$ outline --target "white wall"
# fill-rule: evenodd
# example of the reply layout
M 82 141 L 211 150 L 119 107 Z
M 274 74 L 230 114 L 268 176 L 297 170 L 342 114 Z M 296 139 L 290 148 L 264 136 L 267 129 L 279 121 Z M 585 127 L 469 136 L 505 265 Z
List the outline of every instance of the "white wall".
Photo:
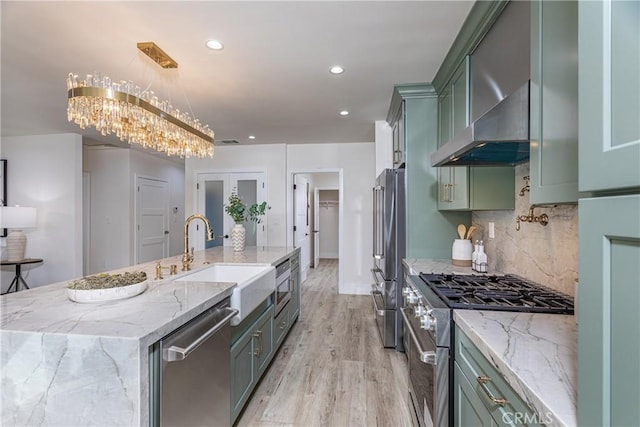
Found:
M 378 176 L 382 171 L 384 169 L 389 168 L 393 168 L 393 131 L 386 121 L 375 121 L 375 171 L 374 178 Z
M 176 215 L 170 214 L 170 234 L 169 255 L 176 255 L 182 252 L 182 226 L 184 219 L 184 166 L 180 163 L 127 148 L 89 146 L 84 148 L 84 171 L 91 175 L 91 227 L 90 274 L 134 265 L 135 259 L 135 220 L 136 176 L 168 181 L 170 190 L 170 208 L 179 207 Z
M 287 246 L 285 229 L 286 229 L 285 213 L 286 201 L 286 144 L 271 144 L 269 145 L 225 146 L 216 146 L 214 157 L 210 159 L 204 159 L 190 158 L 185 161 L 185 216 L 193 214 L 197 208 L 196 185 L 196 174 L 207 172 L 266 172 L 267 202 L 271 208 L 267 212 L 264 219 L 267 233 L 266 237 L 268 246 Z
M 345 294 L 368 294 L 370 290 L 370 279 L 372 236 L 372 214 L 371 191 L 375 169 L 375 143 L 339 143 L 337 144 L 296 144 L 287 146 L 287 182 L 291 182 L 293 174 L 297 172 L 341 171 L 343 189 L 340 202 L 343 214 L 343 223 L 341 224 L 342 246 L 339 250 L 341 257 L 339 263 L 340 286 L 339 292 Z M 288 221 L 291 222 L 292 203 L 291 192 L 287 192 L 287 203 Z M 292 229 L 287 228 L 287 241 L 292 242 Z
M 185 215 L 185 167 L 183 162 L 179 163 L 174 161 L 156 156 L 149 155 L 139 151 L 130 150 L 131 166 L 131 188 L 135 189 L 136 177 L 149 178 L 165 181 L 169 183 L 169 204 L 170 208 L 169 227 L 169 256 L 177 255 L 183 252 L 183 230 Z M 136 195 L 134 190 L 131 195 L 130 205 L 131 209 L 130 213 L 131 217 L 130 223 L 135 225 L 135 213 L 134 211 Z M 135 240 L 132 239 L 130 248 L 132 256 L 135 254 Z M 178 209 L 174 214 L 174 208 Z M 133 234 L 136 229 L 132 229 Z
M 7 160 L 7 181 L 8 185 L 7 198 L 9 205 L 34 206 L 37 210 L 37 228 L 24 231 L 27 236 L 26 257 L 44 259 L 44 264 L 23 268 L 23 273 L 29 286 L 34 287 L 71 279 L 82 275 L 83 258 L 82 251 L 82 137 L 76 134 L 56 134 L 18 137 L 3 137 L 1 141 L 1 157 Z M 2 267 L 2 291 L 7 289 L 15 272 L 13 267 Z M 6 258 L 4 243 L 2 257 Z
M 132 208 L 130 198 L 129 172 L 130 168 L 129 149 L 112 147 L 84 147 L 84 171 L 90 173 L 91 186 L 90 195 L 91 224 L 90 239 L 91 245 L 89 257 L 90 270 L 89 274 L 130 266 L 130 243 L 132 239 L 129 213 Z

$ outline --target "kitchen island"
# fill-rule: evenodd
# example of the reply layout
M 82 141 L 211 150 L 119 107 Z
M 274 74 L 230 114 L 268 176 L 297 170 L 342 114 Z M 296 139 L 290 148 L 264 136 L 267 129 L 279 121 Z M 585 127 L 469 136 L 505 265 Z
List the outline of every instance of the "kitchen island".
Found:
M 457 328 L 464 333 L 482 355 L 526 404 L 535 412 L 534 421 L 555 426 L 577 426 L 577 324 L 574 316 L 570 315 L 463 309 L 454 309 L 452 317 Z M 470 268 L 453 266 L 449 260 L 404 259 L 403 263 L 407 274 L 414 275 L 421 273 L 478 274 Z M 514 419 L 516 413 L 506 416 Z M 490 274 L 503 274 L 493 270 Z
M 195 253 L 191 271 L 154 281 L 156 261 L 116 270 L 108 273 L 141 270 L 147 273 L 149 285 L 144 293 L 129 299 L 93 304 L 77 304 L 68 299 L 66 289 L 68 282 L 61 282 L 0 297 L 1 321 L 0 325 L 2 400 L 2 425 L 95 425 L 116 426 L 149 424 L 149 346 L 174 330 L 231 295 L 235 283 L 185 282 L 174 280 L 217 263 L 260 264 L 275 265 L 289 257 L 296 248 L 246 248 L 244 252 L 236 253 L 229 248 L 218 247 Z M 181 255 L 160 260 L 162 265 L 180 264 Z

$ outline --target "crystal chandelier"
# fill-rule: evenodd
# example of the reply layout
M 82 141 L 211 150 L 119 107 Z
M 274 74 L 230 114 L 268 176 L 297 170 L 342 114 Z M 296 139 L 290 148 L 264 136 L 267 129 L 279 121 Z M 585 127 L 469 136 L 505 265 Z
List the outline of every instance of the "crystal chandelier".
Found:
M 112 82 L 110 78 L 99 74 L 88 74 L 84 80 L 71 72 L 67 78 L 68 100 L 67 114 L 69 122 L 73 121 L 83 129 L 92 126 L 104 136 L 114 133 L 120 140 L 138 144 L 144 147 L 182 157 L 213 157 L 213 146 L 214 132 L 187 113 L 173 108 L 168 101 L 160 101 L 153 91 L 144 90 L 130 81 Z M 150 55 L 151 51 L 142 49 L 141 45 L 155 47 L 154 54 L 164 53 L 152 43 L 139 43 L 138 47 L 164 68 L 176 68 L 177 64 L 173 60 Z

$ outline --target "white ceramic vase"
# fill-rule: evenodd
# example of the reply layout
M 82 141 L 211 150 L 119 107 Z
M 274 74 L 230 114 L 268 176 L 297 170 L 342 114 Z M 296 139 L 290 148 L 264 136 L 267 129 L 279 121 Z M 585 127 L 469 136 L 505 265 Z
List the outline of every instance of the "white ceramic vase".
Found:
M 246 232 L 244 225 L 236 223 L 231 231 L 231 238 L 233 250 L 235 252 L 240 252 L 244 251 L 245 246 L 245 242 Z

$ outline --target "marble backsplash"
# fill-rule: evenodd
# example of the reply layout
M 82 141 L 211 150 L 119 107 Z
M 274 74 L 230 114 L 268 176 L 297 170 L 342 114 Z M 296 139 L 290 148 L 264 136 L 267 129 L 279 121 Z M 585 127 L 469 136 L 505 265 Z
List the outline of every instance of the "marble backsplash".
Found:
M 522 177 L 529 175 L 529 163 L 516 166 L 516 194 L 515 211 L 475 211 L 472 215 L 472 222 L 477 228 L 473 240 L 483 240 L 489 260 L 489 271 L 496 270 L 508 273 L 513 273 L 573 296 L 578 275 L 578 205 L 559 205 L 555 207 L 542 207 L 534 209 L 534 215 L 545 213 L 549 216 L 549 223 L 545 226 L 535 223 L 521 222 L 519 231 L 516 230 L 516 217 L 529 214 L 529 193 L 525 192 L 523 197 L 519 195 L 520 191 L 526 184 Z M 495 239 L 488 239 L 488 222 L 495 222 Z

